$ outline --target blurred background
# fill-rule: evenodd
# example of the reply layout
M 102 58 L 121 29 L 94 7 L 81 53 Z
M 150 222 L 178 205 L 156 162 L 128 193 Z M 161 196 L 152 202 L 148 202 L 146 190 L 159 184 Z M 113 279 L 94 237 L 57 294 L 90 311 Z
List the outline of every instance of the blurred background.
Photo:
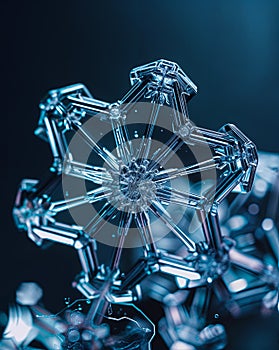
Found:
M 0 306 L 3 311 L 14 298 L 14 290 L 21 281 L 38 281 L 45 291 L 44 301 L 47 307 L 55 312 L 64 307 L 64 297 L 72 295 L 71 282 L 80 269 L 76 253 L 69 248 L 57 246 L 43 252 L 15 228 L 11 213 L 18 185 L 23 178 L 40 178 L 47 170 L 51 162 L 51 154 L 48 145 L 33 135 L 38 119 L 38 103 L 48 90 L 77 82 L 86 84 L 94 97 L 111 102 L 123 96 L 129 88 L 129 71 L 134 67 L 162 58 L 177 62 L 199 88 L 199 93 L 189 104 L 190 117 L 196 125 L 218 130 L 225 123 L 234 123 L 252 139 L 261 150 L 279 152 L 278 133 L 279 129 L 278 106 L 279 82 L 279 2 L 275 0 L 194 1 L 184 0 L 133 0 L 108 1 L 82 0 L 55 1 L 15 0 L 1 2 L 2 68 L 1 138 L 1 190 L 0 198 L 1 236 L 0 261 L 1 271 Z M 274 350 L 279 348 L 279 319 L 275 316 L 269 319 L 244 319 L 233 322 L 229 328 L 229 349 L 244 350 Z M 164 349 L 159 344 L 155 349 Z

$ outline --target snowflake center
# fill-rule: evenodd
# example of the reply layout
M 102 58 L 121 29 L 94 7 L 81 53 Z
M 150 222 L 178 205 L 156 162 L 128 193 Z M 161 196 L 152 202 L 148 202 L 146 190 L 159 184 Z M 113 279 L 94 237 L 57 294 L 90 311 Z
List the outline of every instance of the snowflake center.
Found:
M 133 160 L 130 165 L 122 165 L 119 178 L 119 188 L 125 199 L 131 202 L 136 202 L 140 200 L 147 200 L 153 194 L 155 189 L 155 185 L 152 181 L 152 177 L 153 172 L 148 171 L 147 167 L 150 161 L 144 160 Z

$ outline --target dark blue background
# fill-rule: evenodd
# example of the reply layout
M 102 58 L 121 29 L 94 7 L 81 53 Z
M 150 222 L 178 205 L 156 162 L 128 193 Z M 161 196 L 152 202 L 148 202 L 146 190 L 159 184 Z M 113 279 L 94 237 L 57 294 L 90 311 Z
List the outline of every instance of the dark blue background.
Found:
M 21 280 L 39 280 L 46 292 L 45 303 L 55 311 L 62 305 L 64 296 L 72 293 L 70 282 L 79 269 L 75 252 L 63 247 L 54 247 L 47 251 L 41 251 L 15 228 L 11 215 L 12 207 L 17 187 L 22 178 L 39 178 L 50 165 L 51 155 L 47 145 L 32 135 L 38 119 L 38 102 L 49 89 L 81 81 L 87 85 L 95 97 L 108 101 L 113 101 L 121 97 L 129 88 L 128 74 L 131 68 L 161 58 L 176 61 L 199 87 L 199 94 L 191 101 L 189 106 L 191 119 L 198 125 L 216 130 L 228 121 L 234 123 L 250 137 L 263 150 L 279 152 L 278 133 L 279 129 L 278 110 L 279 77 L 279 3 L 275 0 L 241 0 L 225 1 L 206 0 L 202 1 L 176 0 L 95 1 L 91 0 L 63 1 L 16 0 L 1 2 L 1 32 L 3 36 L 1 46 L 2 69 L 1 80 L 1 175 L 0 210 L 2 243 L 0 256 L 1 276 L 0 301 L 3 308 L 13 299 L 13 291 Z M 279 348 L 278 321 L 260 320 L 249 328 L 250 320 L 235 321 L 231 333 L 231 349 L 242 350 L 270 350 Z M 242 346 L 237 342 L 250 332 L 251 346 L 246 339 Z M 267 329 L 263 330 L 262 321 Z

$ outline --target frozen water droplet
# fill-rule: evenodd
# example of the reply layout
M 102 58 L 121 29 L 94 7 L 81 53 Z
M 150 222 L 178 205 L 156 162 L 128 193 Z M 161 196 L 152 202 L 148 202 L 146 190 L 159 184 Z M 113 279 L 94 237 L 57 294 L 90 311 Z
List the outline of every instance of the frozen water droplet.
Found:
M 69 331 L 68 336 L 68 340 L 73 343 L 78 341 L 80 338 L 80 334 L 78 330 L 77 329 L 73 329 Z
M 84 330 L 82 334 L 82 339 L 85 341 L 91 341 L 89 340 L 93 339 L 93 334 L 92 332 L 88 330 Z

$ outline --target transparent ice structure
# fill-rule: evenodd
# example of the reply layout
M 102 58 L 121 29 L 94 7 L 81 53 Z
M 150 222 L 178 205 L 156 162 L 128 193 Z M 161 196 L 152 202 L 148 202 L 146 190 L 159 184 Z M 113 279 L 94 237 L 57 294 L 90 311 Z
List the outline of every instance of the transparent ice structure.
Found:
M 232 263 L 231 267 L 223 277 L 224 283 L 223 290 L 227 300 L 228 307 L 232 314 L 237 316 L 251 311 L 256 307 L 260 307 L 264 315 L 274 309 L 278 309 L 278 298 L 279 276 L 278 264 L 279 252 L 279 236 L 278 232 L 279 222 L 278 214 L 279 210 L 279 155 L 265 152 L 259 152 L 259 165 L 257 170 L 253 187 L 251 192 L 246 196 L 239 195 L 233 196 L 225 203 L 222 209 L 222 229 L 223 233 L 230 236 L 235 242 L 235 249 L 231 250 L 230 258 Z M 239 253 L 243 254 L 242 260 L 237 259 Z M 234 264 L 236 258 L 237 264 Z
M 108 310 L 103 314 L 104 322 L 98 325 L 92 323 L 92 310 L 96 310 L 96 303 L 92 302 L 88 299 L 84 304 L 88 306 L 89 312 L 82 306 L 81 301 L 86 301 L 81 299 L 68 305 L 57 314 L 53 314 L 41 305 L 42 290 L 36 283 L 30 282 L 23 282 L 16 291 L 16 302 L 10 306 L 7 321 L 2 339 L 0 341 L 0 349 L 5 350 L 21 349 L 32 350 L 46 349 L 51 350 L 73 349 L 78 350 L 121 349 L 148 349 L 150 341 L 154 333 L 153 325 L 145 315 L 137 308 L 133 305 L 123 304 L 110 304 Z
M 219 280 L 229 268 L 230 259 L 237 264 L 250 264 L 242 250 L 237 250 L 232 239 L 221 232 L 218 211 L 219 206 L 232 192 L 245 194 L 251 190 L 257 165 L 257 154 L 255 146 L 236 126 L 227 123 L 218 132 L 196 126 L 189 118 L 187 104 L 197 94 L 197 88 L 177 64 L 163 59 L 131 70 L 130 74 L 131 88 L 125 96 L 117 102 L 109 103 L 95 99 L 84 85 L 78 84 L 50 91 L 40 105 L 41 114 L 35 134 L 50 144 L 53 160 L 47 180 L 23 179 L 18 192 L 14 209 L 14 216 L 18 228 L 27 232 L 29 238 L 39 246 L 54 242 L 74 247 L 77 251 L 82 268 L 81 274 L 75 278 L 74 286 L 87 298 L 92 299 L 92 305 L 86 317 L 91 327 L 102 325 L 110 305 L 131 305 L 141 297 L 141 286 L 147 277 L 156 273 L 173 278 L 179 289 L 205 288 Z M 202 324 L 199 331 L 200 347 L 207 342 L 211 342 L 212 335 L 223 337 L 223 329 L 217 327 L 211 329 Z M 125 262 L 125 248 L 136 248 L 141 252 L 131 266 Z M 111 262 L 103 263 L 99 248 L 104 245 L 113 249 Z M 152 338 L 153 328 L 149 325 L 148 330 L 148 347 Z M 176 242 L 177 249 L 167 245 L 170 239 Z
M 9 313 L 3 335 L 2 339 L 0 341 L 0 346 L 1 350 L 27 349 L 47 349 L 56 350 L 61 349 L 62 341 L 55 323 L 59 320 L 59 317 L 52 317 L 51 313 L 41 305 L 41 299 L 43 295 L 42 289 L 35 283 L 31 282 L 23 282 L 18 288 L 16 292 L 16 302 L 9 307 Z M 36 341 L 36 348 L 34 346 Z
M 278 310 L 278 301 L 279 273 L 278 266 L 279 244 L 278 225 L 279 181 L 279 155 L 265 152 L 259 152 L 259 163 L 251 192 L 247 195 L 241 194 L 230 194 L 222 204 L 218 211 L 220 219 L 222 235 L 232 240 L 232 246 L 229 253 L 230 264 L 228 269 L 208 287 L 186 288 L 185 280 L 167 278 L 162 274 L 147 278 L 142 284 L 143 295 L 155 300 L 161 304 L 164 310 L 165 316 L 159 323 L 159 330 L 169 348 L 182 348 L 223 349 L 227 341 L 223 326 L 219 322 L 228 311 L 233 318 L 244 317 L 260 313 L 266 316 Z M 184 254 L 185 248 L 181 246 L 175 237 L 165 237 L 158 243 L 162 249 L 167 247 L 172 253 L 180 256 Z M 214 324 L 208 324 L 208 319 L 212 318 L 215 311 Z M 205 334 L 208 338 L 201 339 L 200 334 Z M 205 329 L 210 329 L 212 332 L 201 333 Z

